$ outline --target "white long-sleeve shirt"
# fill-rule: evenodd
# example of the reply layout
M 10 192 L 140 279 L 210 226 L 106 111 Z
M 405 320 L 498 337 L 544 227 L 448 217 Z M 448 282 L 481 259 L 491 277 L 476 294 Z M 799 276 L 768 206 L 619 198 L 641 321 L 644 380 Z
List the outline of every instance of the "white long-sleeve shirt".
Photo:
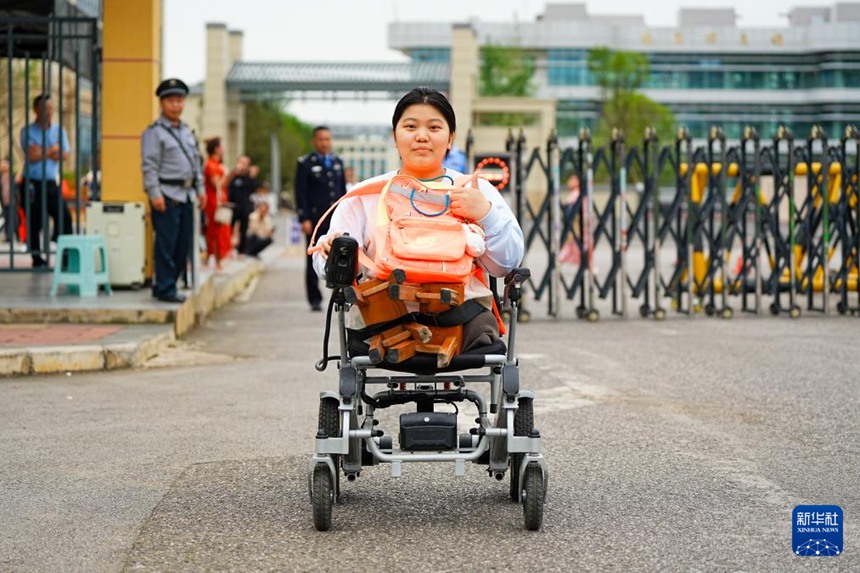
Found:
M 493 276 L 502 277 L 522 261 L 524 250 L 523 232 L 507 203 L 492 184 L 484 179 L 478 179 L 478 187 L 492 206 L 489 212 L 477 223 L 484 228 L 484 237 L 487 249 L 476 261 Z M 347 233 L 357 241 L 372 260 L 375 255 L 374 232 L 379 194 L 374 194 L 348 198 L 339 204 L 332 214 L 328 233 Z M 320 277 L 325 277 L 325 259 L 319 250 L 313 257 L 314 268 Z M 397 175 L 395 170 L 362 182 L 358 186 L 379 181 L 386 181 Z M 445 173 L 454 180 L 463 174 L 448 168 Z M 325 241 L 328 234 L 317 238 L 317 244 Z
M 524 256 L 524 239 L 522 231 L 513 213 L 504 199 L 490 182 L 479 178 L 479 188 L 492 205 L 489 213 L 477 223 L 484 229 L 486 250 L 476 261 L 492 276 L 502 277 L 519 264 Z M 373 260 L 375 255 L 374 232 L 379 195 L 372 194 L 347 198 L 340 203 L 332 214 L 329 235 L 336 232 L 343 234 L 347 233 L 357 240 L 369 257 Z M 474 278 L 466 289 L 466 299 L 482 297 L 490 294 L 486 287 Z M 325 258 L 320 250 L 313 255 L 314 267 L 318 275 L 324 278 Z M 386 181 L 396 175 L 395 170 L 362 182 L 357 186 L 379 181 Z M 449 169 L 445 173 L 453 180 L 463 175 L 459 172 Z M 327 235 L 317 238 L 317 243 L 325 242 Z

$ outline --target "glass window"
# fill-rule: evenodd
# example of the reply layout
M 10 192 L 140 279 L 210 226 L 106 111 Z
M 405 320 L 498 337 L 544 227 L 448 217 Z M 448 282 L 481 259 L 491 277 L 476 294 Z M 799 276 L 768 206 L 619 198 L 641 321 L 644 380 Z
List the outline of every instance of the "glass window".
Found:
M 844 87 L 851 88 L 856 88 L 860 87 L 860 69 L 848 69 L 843 71 L 843 79 Z
M 446 48 L 421 48 L 419 49 L 412 50 L 411 57 L 414 62 L 444 62 L 446 63 L 450 61 L 450 49 Z
M 549 84 L 557 86 L 568 85 L 594 85 L 587 69 L 587 51 L 583 50 L 551 49 L 547 51 L 547 74 Z

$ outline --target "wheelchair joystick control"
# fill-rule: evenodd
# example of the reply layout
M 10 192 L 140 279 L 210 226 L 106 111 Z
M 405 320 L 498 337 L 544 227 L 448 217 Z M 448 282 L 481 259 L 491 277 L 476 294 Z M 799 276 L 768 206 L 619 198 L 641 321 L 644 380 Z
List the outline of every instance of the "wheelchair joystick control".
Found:
M 336 289 L 344 289 L 352 286 L 355 281 L 358 270 L 358 242 L 347 234 L 334 238 L 325 266 L 326 287 Z

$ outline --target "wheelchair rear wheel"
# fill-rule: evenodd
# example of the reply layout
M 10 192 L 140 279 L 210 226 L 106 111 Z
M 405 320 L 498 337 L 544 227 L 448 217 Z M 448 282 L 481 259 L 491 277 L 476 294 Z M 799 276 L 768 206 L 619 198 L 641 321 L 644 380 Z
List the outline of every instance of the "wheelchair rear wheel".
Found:
M 514 436 L 528 436 L 534 426 L 533 399 L 529 398 L 520 398 L 518 402 L 518 408 L 514 417 Z M 512 454 L 510 457 L 510 496 L 513 501 L 518 501 L 520 494 L 519 472 L 524 454 Z

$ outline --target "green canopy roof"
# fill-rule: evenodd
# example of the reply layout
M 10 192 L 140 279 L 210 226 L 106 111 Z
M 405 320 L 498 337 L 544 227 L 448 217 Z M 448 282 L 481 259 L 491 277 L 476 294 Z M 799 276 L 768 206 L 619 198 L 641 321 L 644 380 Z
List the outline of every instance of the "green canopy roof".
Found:
M 417 86 L 427 86 L 442 90 L 448 90 L 450 81 L 449 64 L 444 62 L 392 63 L 272 62 L 236 62 L 227 76 L 227 87 L 244 92 L 330 92 L 334 91 L 403 93 Z

